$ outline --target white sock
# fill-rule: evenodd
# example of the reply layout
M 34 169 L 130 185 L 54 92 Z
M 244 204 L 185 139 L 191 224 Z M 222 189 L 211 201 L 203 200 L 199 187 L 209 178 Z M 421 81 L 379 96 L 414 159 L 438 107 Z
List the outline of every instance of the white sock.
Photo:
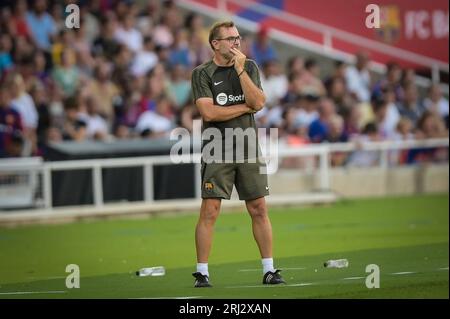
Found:
M 197 263 L 197 272 L 199 272 L 203 275 L 205 275 L 209 277 L 208 267 L 208 263 Z
M 273 258 L 263 258 L 261 259 L 263 268 L 263 274 L 265 274 L 269 271 L 274 272 L 275 270 L 273 266 Z

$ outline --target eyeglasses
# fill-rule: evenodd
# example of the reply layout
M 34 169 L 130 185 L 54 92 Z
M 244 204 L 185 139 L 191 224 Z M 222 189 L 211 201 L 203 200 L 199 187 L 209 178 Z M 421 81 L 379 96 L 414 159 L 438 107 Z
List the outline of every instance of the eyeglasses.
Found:
M 237 40 L 241 41 L 242 39 L 242 37 L 241 36 L 237 36 L 235 37 L 231 36 L 231 37 L 224 38 L 220 38 L 216 39 L 217 41 L 226 40 L 231 44 L 234 44 Z

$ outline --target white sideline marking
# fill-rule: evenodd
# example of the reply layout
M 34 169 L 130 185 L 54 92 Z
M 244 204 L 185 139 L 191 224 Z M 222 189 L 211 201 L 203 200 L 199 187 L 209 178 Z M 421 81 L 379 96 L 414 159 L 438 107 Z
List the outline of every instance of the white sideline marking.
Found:
M 391 273 L 391 275 L 405 275 L 410 274 L 414 274 L 417 272 L 397 272 L 395 273 Z
M 262 285 L 264 284 L 258 285 L 252 285 L 234 286 L 230 286 L 224 288 L 264 288 L 277 286 L 278 287 L 292 287 L 301 286 L 305 286 L 316 285 L 313 283 L 299 283 L 297 284 L 289 284 L 271 285 Z
M 284 286 L 288 286 L 291 287 L 304 286 L 308 286 L 315 285 L 315 283 L 300 283 L 298 284 L 289 284 Z
M 16 295 L 33 294 L 52 294 L 65 293 L 68 291 L 38 291 L 34 292 L 0 292 L 0 295 Z
M 449 270 L 449 267 L 442 267 L 444 268 L 440 268 L 437 270 Z
M 244 286 L 229 286 L 224 288 L 262 288 L 268 286 L 266 285 L 246 285 Z
M 53 276 L 51 277 L 27 277 L 30 279 L 47 280 L 50 279 L 63 279 L 67 277 L 65 276 Z
M 348 277 L 346 278 L 341 279 L 343 280 L 357 280 L 367 278 L 365 277 Z
M 303 270 L 308 268 L 305 267 L 297 267 L 287 268 L 279 267 L 283 270 Z M 247 272 L 258 271 L 262 271 L 262 269 L 260 268 L 256 269 L 240 269 L 237 271 L 242 272 Z

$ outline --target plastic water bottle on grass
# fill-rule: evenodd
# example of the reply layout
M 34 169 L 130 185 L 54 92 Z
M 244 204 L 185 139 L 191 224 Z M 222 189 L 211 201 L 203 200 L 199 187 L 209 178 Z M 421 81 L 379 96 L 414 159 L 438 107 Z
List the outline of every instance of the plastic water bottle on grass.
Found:
M 146 276 L 164 276 L 165 274 L 165 268 L 162 266 L 156 266 L 158 267 L 142 268 L 136 272 L 136 275 L 141 277 Z
M 349 263 L 347 259 L 339 259 L 337 260 L 329 260 L 324 263 L 324 267 L 329 268 L 344 268 L 348 267 Z

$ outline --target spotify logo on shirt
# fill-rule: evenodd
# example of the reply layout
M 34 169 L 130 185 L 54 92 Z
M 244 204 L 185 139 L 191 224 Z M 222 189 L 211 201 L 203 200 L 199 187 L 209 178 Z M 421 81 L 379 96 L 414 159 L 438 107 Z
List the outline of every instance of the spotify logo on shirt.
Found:
M 228 99 L 226 94 L 224 93 L 219 93 L 216 98 L 216 102 L 220 105 L 225 105 L 227 103 Z
M 224 105 L 229 101 L 232 103 L 237 102 L 241 102 L 245 101 L 245 97 L 244 94 L 239 95 L 235 96 L 230 94 L 228 97 L 224 92 L 220 93 L 219 93 L 216 98 L 216 102 L 220 105 Z

